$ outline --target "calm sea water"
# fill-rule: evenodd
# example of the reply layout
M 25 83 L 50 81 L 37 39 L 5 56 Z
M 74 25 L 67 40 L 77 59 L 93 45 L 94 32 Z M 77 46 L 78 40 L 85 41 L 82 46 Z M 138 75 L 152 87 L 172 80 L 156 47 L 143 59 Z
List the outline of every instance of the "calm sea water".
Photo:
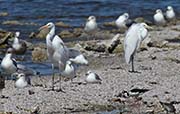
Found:
M 141 16 L 146 18 L 150 20 L 152 20 L 152 16 L 156 9 L 161 8 L 164 12 L 166 8 L 166 6 L 170 5 L 174 7 L 175 10 L 178 15 L 180 14 L 180 0 L 0 0 L 0 12 L 7 12 L 10 14 L 6 17 L 0 17 L 0 21 L 11 20 L 18 20 L 22 22 L 32 22 L 37 23 L 41 25 L 46 23 L 50 21 L 55 22 L 62 21 L 74 27 L 78 27 L 81 26 L 85 23 L 85 19 L 90 15 L 95 15 L 97 18 L 98 23 L 115 20 L 118 16 L 125 12 L 129 13 L 131 18 L 139 17 Z M 1 25 L 3 29 L 3 27 L 14 31 L 19 30 L 24 32 L 27 33 L 31 31 L 34 31 L 36 27 L 26 26 L 21 27 L 21 26 L 16 27 Z
M 0 17 L 0 24 L 0 28 L 2 28 L 9 31 L 20 31 L 23 36 L 23 38 L 27 38 L 27 37 L 31 32 L 36 31 L 39 27 L 39 26 L 51 21 L 54 22 L 62 21 L 72 26 L 73 27 L 78 27 L 82 26 L 85 22 L 86 18 L 91 15 L 95 15 L 97 18 L 97 22 L 100 24 L 104 22 L 112 21 L 114 20 L 120 15 L 125 12 L 127 12 L 130 14 L 130 18 L 143 17 L 149 20 L 152 20 L 152 17 L 154 13 L 157 8 L 161 8 L 164 12 L 165 11 L 167 6 L 169 5 L 173 6 L 179 18 L 180 12 L 180 0 L 0 0 L 0 12 L 8 12 L 9 15 L 4 17 Z M 25 25 L 21 26 L 3 25 L 1 24 L 3 21 L 7 21 L 8 20 L 17 20 L 21 22 L 25 22 L 30 23 L 32 22 L 38 24 L 37 26 Z M 36 65 L 34 66 L 31 61 L 26 61 L 25 64 L 27 64 L 34 68 L 39 69 L 45 73 L 45 74 L 49 72 L 49 70 L 45 70 L 43 69 L 47 69 L 47 66 L 40 65 Z M 58 32 L 60 31 L 58 28 Z M 49 65 L 48 68 L 49 69 Z

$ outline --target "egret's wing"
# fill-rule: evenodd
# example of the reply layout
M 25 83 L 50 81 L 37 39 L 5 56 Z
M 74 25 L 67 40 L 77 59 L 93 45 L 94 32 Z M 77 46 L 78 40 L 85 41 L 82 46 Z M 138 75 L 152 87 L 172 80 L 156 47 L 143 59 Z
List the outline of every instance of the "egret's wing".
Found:
M 125 40 L 124 41 L 124 45 L 125 57 L 126 63 L 130 63 L 131 61 L 131 57 L 135 52 L 138 47 L 139 43 L 140 45 L 139 35 L 140 37 L 138 30 L 137 32 L 138 27 L 137 29 L 137 24 L 133 24 L 129 29 L 126 34 Z

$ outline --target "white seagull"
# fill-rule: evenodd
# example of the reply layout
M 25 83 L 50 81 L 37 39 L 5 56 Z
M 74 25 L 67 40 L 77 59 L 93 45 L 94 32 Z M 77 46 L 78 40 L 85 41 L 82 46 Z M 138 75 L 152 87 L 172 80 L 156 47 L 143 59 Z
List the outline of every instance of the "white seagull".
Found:
M 31 85 L 31 82 L 29 77 L 28 77 L 23 73 L 17 73 L 17 79 L 15 83 L 15 87 L 18 88 L 23 88 L 29 86 L 27 85 Z
M 161 9 L 157 9 L 156 12 L 153 17 L 154 18 L 154 22 L 158 25 L 164 25 L 166 22 L 163 14 Z
M 129 18 L 129 14 L 128 13 L 124 13 L 124 14 L 119 16 L 117 20 L 115 22 L 116 26 L 121 29 L 122 27 L 123 29 L 127 27 L 126 25 L 127 21 Z
M 69 48 L 69 60 L 76 64 L 81 65 L 88 65 L 89 62 L 88 61 L 83 54 L 79 51 L 75 49 L 71 48 Z
M 148 30 L 146 28 L 152 29 L 153 28 L 149 26 L 145 23 L 136 23 L 138 24 L 133 24 L 128 30 L 125 37 L 124 41 L 124 45 L 125 59 L 127 64 L 132 63 L 132 71 L 130 72 L 135 72 L 134 67 L 134 56 L 136 52 L 140 46 L 141 42 L 146 38 L 148 34 Z
M 94 16 L 89 16 L 85 25 L 85 29 L 84 27 L 85 32 L 89 33 L 93 33 L 94 32 L 98 29 L 98 26 L 96 22 L 96 17 Z
M 72 81 L 76 76 L 76 66 L 74 66 L 75 64 L 73 66 L 73 64 L 69 59 L 66 63 L 65 70 L 60 74 L 66 78 L 71 79 L 71 83 Z
M 102 79 L 101 80 L 100 76 L 93 72 L 89 70 L 86 74 L 87 77 L 86 77 L 85 81 L 89 83 L 100 83 L 101 85 Z
M 172 6 L 167 6 L 166 17 L 168 20 L 172 20 L 175 19 L 176 16 Z
M 12 46 L 16 54 L 24 54 L 26 51 L 27 47 L 26 43 L 22 40 L 18 39 L 18 38 L 20 34 L 20 32 L 16 32 L 15 35 L 15 36 Z
M 13 48 L 9 48 L 6 53 L 5 57 L 2 59 L 1 63 L 1 67 L 4 72 L 8 74 L 12 74 L 16 72 L 23 72 L 27 75 L 37 75 L 40 73 L 38 72 L 37 72 L 32 69 L 20 64 L 17 64 L 16 60 L 13 58 L 12 57 L 13 52 Z
M 6 52 L 5 56 L 2 60 L 1 63 L 1 67 L 4 72 L 8 74 L 10 74 L 14 73 L 18 70 L 16 61 L 14 61 L 16 60 L 12 58 L 13 49 L 12 48 L 8 48 L 8 50 Z

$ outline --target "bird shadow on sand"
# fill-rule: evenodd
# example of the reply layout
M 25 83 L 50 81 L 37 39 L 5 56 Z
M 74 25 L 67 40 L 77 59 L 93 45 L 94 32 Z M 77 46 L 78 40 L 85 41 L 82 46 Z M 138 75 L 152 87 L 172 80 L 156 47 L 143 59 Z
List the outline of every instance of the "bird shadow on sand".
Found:
M 127 72 L 134 73 L 140 74 L 142 73 L 138 71 L 134 71 L 130 70 Z

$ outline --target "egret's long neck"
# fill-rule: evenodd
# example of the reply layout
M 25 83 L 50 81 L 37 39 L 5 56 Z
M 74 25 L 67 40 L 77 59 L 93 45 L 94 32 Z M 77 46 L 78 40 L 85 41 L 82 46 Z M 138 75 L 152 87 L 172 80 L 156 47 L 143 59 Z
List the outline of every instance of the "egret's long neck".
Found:
M 46 42 L 47 46 L 48 44 L 52 44 L 52 38 L 54 37 L 55 33 L 55 26 L 53 26 L 48 34 L 47 34 L 46 38 Z
M 18 38 L 16 36 L 14 39 L 14 43 L 18 44 L 19 42 Z

